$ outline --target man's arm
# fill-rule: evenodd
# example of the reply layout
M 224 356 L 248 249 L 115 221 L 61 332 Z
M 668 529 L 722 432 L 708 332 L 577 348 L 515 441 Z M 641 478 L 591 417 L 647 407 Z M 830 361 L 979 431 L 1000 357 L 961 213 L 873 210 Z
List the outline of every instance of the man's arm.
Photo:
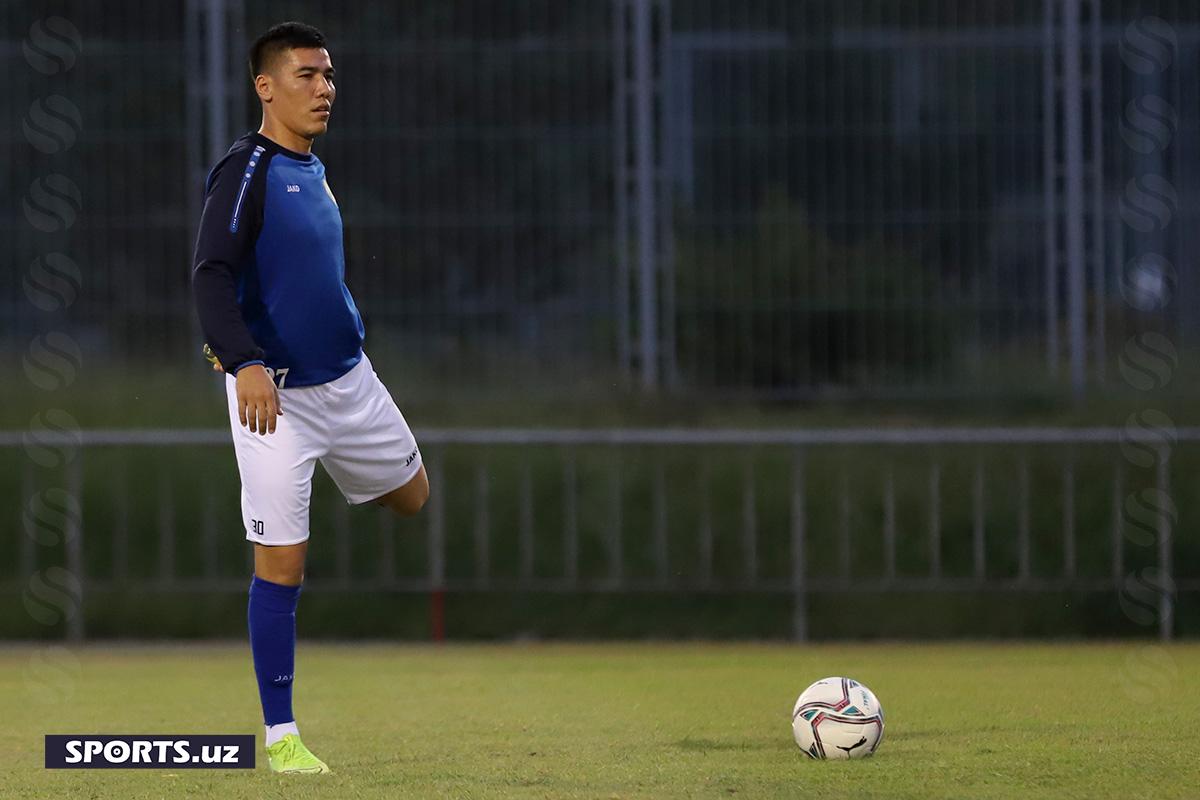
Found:
M 261 224 L 262 204 L 262 178 L 266 170 L 257 168 L 262 152 L 256 151 L 231 155 L 215 170 L 209 181 L 193 260 L 192 287 L 201 327 L 218 362 L 227 373 L 237 375 L 237 393 L 240 422 L 254 432 L 264 434 L 275 430 L 277 415 L 281 414 L 277 389 L 263 366 L 263 351 L 255 342 L 242 316 L 237 299 L 237 281 L 241 266 L 253 247 Z
M 254 180 L 258 157 L 248 152 L 232 155 L 219 165 L 209 180 L 193 259 L 192 286 L 199 320 L 207 341 L 224 369 L 232 375 L 248 363 L 263 363 L 263 353 L 254 340 L 241 314 L 237 299 L 237 282 L 244 259 L 251 253 L 261 225 L 262 201 L 261 183 Z

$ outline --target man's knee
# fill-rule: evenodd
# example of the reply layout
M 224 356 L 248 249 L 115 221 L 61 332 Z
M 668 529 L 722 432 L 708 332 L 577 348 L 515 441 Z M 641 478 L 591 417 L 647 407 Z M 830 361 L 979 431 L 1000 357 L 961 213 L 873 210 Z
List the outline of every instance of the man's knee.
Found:
M 255 545 L 254 574 L 261 579 L 285 586 L 297 586 L 303 582 L 306 547 L 306 542 L 299 545 L 277 546 Z
M 419 513 L 430 497 L 430 489 L 426 473 L 423 466 L 416 475 L 405 485 L 380 498 L 377 502 L 402 516 L 412 516 Z
M 429 485 L 423 474 L 419 483 L 407 497 L 404 507 L 404 513 L 410 515 L 414 515 L 420 512 L 429 499 L 430 493 Z

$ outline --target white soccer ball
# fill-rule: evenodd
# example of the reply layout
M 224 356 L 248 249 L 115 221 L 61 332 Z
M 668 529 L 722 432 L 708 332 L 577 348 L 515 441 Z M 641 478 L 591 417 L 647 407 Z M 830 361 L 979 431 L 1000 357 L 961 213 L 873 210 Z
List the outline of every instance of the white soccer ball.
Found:
M 795 741 L 802 750 L 813 759 L 838 759 L 861 758 L 873 754 L 882 741 L 884 726 L 883 710 L 874 694 L 865 686 L 851 679 L 842 677 L 829 677 L 813 683 L 798 698 L 793 709 L 792 724 Z

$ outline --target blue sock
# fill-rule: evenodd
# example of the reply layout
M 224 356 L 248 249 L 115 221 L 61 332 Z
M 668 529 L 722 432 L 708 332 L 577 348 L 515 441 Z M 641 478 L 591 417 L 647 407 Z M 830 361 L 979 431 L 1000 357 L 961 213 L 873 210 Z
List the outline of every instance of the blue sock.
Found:
M 249 591 L 248 614 L 249 633 L 254 666 L 258 682 L 265 724 L 272 725 L 295 721 L 292 710 L 292 688 L 296 637 L 295 614 L 301 587 L 280 585 L 254 576 Z

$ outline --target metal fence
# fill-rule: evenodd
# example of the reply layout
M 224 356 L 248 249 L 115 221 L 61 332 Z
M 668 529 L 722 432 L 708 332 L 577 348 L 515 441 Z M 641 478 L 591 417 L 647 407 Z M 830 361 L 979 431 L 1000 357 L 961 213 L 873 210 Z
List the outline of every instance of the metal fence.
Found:
M 203 174 L 236 135 L 258 123 L 241 56 L 252 36 L 282 18 L 305 18 L 327 30 L 341 88 L 330 135 L 317 146 L 345 212 L 350 284 L 365 311 L 375 359 L 403 362 L 432 396 L 503 388 L 528 392 L 620 385 L 682 392 L 798 396 L 829 392 L 876 395 L 1016 392 L 1113 383 L 1111 364 L 1125 335 L 1155 329 L 1194 343 L 1200 287 L 1183 256 L 1195 250 L 1200 129 L 1200 10 L 1190 3 L 1081 0 L 986 2 L 839 0 L 411 0 L 380 5 L 226 0 L 65 4 L 61 13 L 79 33 L 35 36 L 28 7 L 4 3 L 0 55 L 14 80 L 9 97 L 23 121 L 4 132 L 0 182 L 12 189 L 5 227 L 17 265 L 34 279 L 62 272 L 58 255 L 77 263 L 79 277 L 71 324 L 89 365 L 124 359 L 190 363 L 197 343 L 186 284 Z M 19 346 L 50 324 L 15 283 L 1 290 L 5 340 Z M 76 65 L 70 71 L 30 69 L 55 40 Z M 47 203 L 68 208 L 74 222 L 55 231 L 34 225 Z
M 1127 616 L 1164 638 L 1173 636 L 1175 595 L 1200 590 L 1200 508 L 1191 492 L 1200 463 L 1200 430 L 1139 429 L 955 429 L 780 431 L 724 430 L 433 430 L 420 433 L 433 496 L 419 519 L 401 520 L 374 508 L 349 509 L 330 485 L 315 491 L 308 581 L 315 591 L 490 592 L 768 593 L 792 598 L 796 639 L 808 635 L 808 598 L 814 593 L 1039 593 L 1116 594 Z M 0 454 L 24 448 L 28 459 L 3 459 L 14 491 L 6 551 L 16 554 L 0 575 L 5 589 L 18 593 L 52 564 L 66 567 L 58 588 L 85 604 L 89 592 L 119 588 L 138 596 L 177 591 L 244 592 L 251 565 L 238 510 L 236 477 L 226 431 L 90 431 L 74 434 L 41 430 L 0 436 Z M 84 637 L 83 613 L 74 614 L 66 634 Z

